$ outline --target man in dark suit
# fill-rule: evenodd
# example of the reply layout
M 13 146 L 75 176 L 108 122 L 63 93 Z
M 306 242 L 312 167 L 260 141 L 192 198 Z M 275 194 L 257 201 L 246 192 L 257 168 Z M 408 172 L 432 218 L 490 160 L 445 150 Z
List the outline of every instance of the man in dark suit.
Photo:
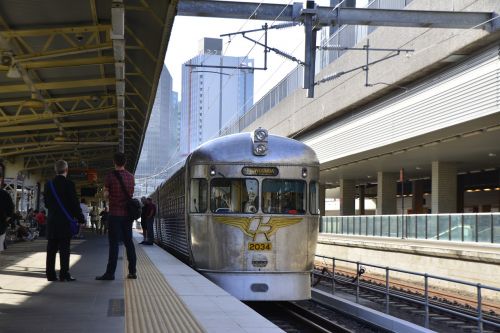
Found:
M 46 232 L 47 236 L 47 241 L 46 276 L 48 281 L 56 281 L 55 260 L 56 254 L 59 250 L 60 262 L 60 273 L 59 277 L 60 281 L 75 281 L 76 279 L 71 276 L 69 272 L 70 242 L 72 235 L 70 221 L 61 207 L 53 193 L 49 183 L 46 183 L 44 190 L 44 199 L 45 205 L 48 209 L 47 228 Z M 56 177 L 51 181 L 62 205 L 68 213 L 70 217 L 77 219 L 79 224 L 84 224 L 85 222 L 76 193 L 75 184 L 70 180 L 66 178 L 68 171 L 68 166 L 67 162 L 63 160 L 59 160 L 55 164 Z

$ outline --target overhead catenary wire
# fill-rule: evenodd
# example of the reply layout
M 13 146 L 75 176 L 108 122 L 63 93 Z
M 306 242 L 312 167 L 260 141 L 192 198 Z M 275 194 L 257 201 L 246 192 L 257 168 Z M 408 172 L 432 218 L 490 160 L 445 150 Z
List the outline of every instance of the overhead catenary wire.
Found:
M 277 15 L 275 19 L 272 21 L 271 26 L 275 25 L 274 24 L 278 19 L 284 12 L 288 6 L 290 6 L 293 0 L 290 0 L 283 8 L 281 12 Z M 256 44 L 255 43 L 243 58 L 242 62 L 243 62 L 248 59 L 248 58 L 250 54 L 253 50 L 255 48 Z M 231 77 L 237 73 L 233 73 L 235 74 L 230 74 L 226 79 L 223 85 L 222 89 L 224 89 L 230 81 Z M 208 103 L 210 109 L 214 104 L 217 100 L 215 96 L 212 101 Z M 273 78 L 277 71 L 275 71 L 266 81 L 266 83 L 271 79 Z M 247 102 L 251 100 L 249 97 L 243 104 L 242 108 L 243 107 L 249 103 Z M 265 33 L 259 37 L 258 41 L 260 41 L 265 35 Z M 284 59 L 278 68 L 279 70 L 285 61 Z M 220 134 L 218 133 L 214 133 L 214 137 L 218 136 Z M 300 44 L 299 42 L 299 45 L 293 50 L 295 51 Z M 223 128 L 224 128 L 222 125 L 219 131 Z M 241 30 L 243 26 L 239 28 L 241 32 Z M 262 87 L 259 88 L 262 89 Z

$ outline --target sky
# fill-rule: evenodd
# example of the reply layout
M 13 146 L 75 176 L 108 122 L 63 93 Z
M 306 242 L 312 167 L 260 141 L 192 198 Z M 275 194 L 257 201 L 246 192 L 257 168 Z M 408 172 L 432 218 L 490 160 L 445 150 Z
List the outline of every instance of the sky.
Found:
M 199 41 L 205 37 L 219 38 L 223 34 L 260 28 L 264 25 L 265 21 L 177 16 L 174 23 L 165 59 L 165 63 L 173 79 L 173 90 L 181 94 L 182 64 L 199 54 Z M 258 70 L 254 71 L 254 104 L 274 86 L 288 73 L 297 66 L 297 63 L 272 53 L 268 53 L 268 67 L 266 71 Z M 304 26 L 297 26 L 292 28 L 268 30 L 268 46 L 273 47 L 290 54 L 302 60 L 304 59 Z M 254 59 L 255 67 L 262 67 L 264 62 L 264 55 L 263 48 L 237 35 L 229 41 L 228 37 L 223 37 L 223 54 L 229 56 L 248 57 Z M 301 0 L 268 0 L 263 3 L 292 4 Z M 263 32 L 253 32 L 246 35 L 257 40 L 263 36 Z M 316 1 L 317 5 L 326 6 L 330 5 L 328 0 Z M 267 21 L 269 26 L 273 21 Z M 250 2 L 260 2 L 255 0 Z M 275 22 L 279 24 L 285 22 Z M 260 41 L 264 41 L 263 37 Z

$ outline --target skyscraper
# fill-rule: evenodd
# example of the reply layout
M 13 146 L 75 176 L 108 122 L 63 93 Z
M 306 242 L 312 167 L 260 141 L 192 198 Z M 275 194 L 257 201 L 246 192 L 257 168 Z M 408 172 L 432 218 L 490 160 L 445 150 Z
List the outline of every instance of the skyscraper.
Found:
M 205 38 L 200 41 L 200 54 L 184 63 L 182 73 L 181 131 L 181 152 L 188 153 L 204 142 L 218 136 L 219 132 L 233 120 L 242 115 L 253 105 L 253 69 L 238 69 L 233 67 L 253 67 L 253 60 L 246 57 L 222 56 L 222 39 L 212 38 Z M 219 67 L 203 67 L 204 65 L 217 66 Z
M 178 133 L 179 123 L 177 103 L 177 93 L 172 91 L 172 78 L 167 68 L 164 65 L 159 81 L 155 99 L 145 136 L 140 157 L 136 171 L 136 195 L 145 195 L 154 190 L 165 178 L 165 170 L 177 151 L 179 147 Z

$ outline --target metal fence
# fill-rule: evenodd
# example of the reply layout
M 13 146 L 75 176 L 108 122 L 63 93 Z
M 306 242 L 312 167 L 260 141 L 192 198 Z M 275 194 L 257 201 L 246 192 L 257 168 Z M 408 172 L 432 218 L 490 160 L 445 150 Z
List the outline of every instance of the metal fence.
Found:
M 425 322 L 424 327 L 429 328 L 430 309 L 434 309 L 477 322 L 478 331 L 483 333 L 483 325 L 488 324 L 500 329 L 500 324 L 491 321 L 484 318 L 483 301 L 483 292 L 498 293 L 500 289 L 495 287 L 459 280 L 429 274 L 425 274 L 393 268 L 370 264 L 362 262 L 346 260 L 328 256 L 316 255 L 315 257 L 331 262 L 332 266 L 332 283 L 331 290 L 334 295 L 336 291 L 336 276 L 337 262 L 355 265 L 358 278 L 350 282 L 343 281 L 343 283 L 347 283 L 356 288 L 356 303 L 359 303 L 360 293 L 360 287 L 370 290 L 374 292 L 381 293 L 385 296 L 385 311 L 388 315 L 390 308 L 391 298 L 395 298 L 409 302 L 417 303 L 424 307 L 425 311 L 424 318 Z M 457 311 L 452 308 L 439 305 L 437 302 L 432 302 L 432 292 L 429 287 L 429 280 L 444 281 L 460 285 L 461 289 L 474 288 L 476 292 L 475 302 L 475 315 Z M 406 296 L 391 289 L 390 278 L 396 273 L 408 274 L 422 279 L 423 289 L 423 295 L 419 295 Z M 385 286 L 370 286 L 362 283 L 359 272 L 367 270 L 367 267 L 385 271 Z M 312 273 L 316 275 L 326 276 L 323 274 Z
M 491 243 L 500 244 L 500 213 L 459 213 L 455 214 L 426 214 L 404 215 L 367 215 L 345 216 L 326 216 L 321 219 L 320 232 L 336 234 L 370 236 L 378 236 L 398 238 L 424 239 L 437 240 L 471 242 Z

